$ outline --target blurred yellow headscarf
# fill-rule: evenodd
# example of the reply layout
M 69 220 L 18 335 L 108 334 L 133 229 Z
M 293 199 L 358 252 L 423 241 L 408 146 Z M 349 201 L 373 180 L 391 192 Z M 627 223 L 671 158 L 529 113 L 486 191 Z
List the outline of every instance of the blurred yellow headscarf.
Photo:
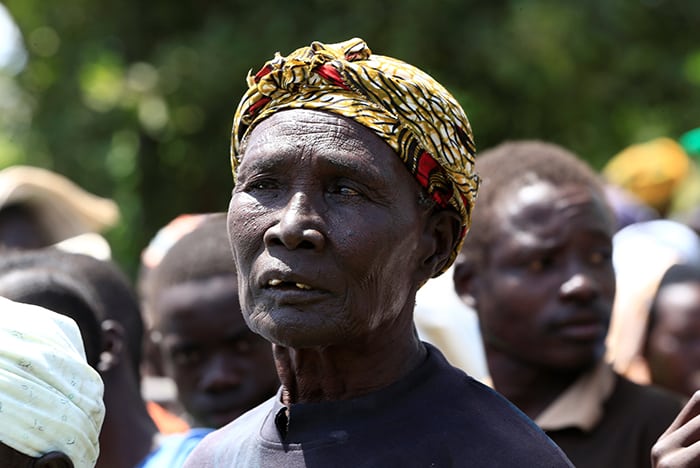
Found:
M 647 142 L 633 145 L 628 147 L 613 157 L 603 169 L 602 173 L 608 181 L 627 190 L 662 214 L 668 210 L 675 192 L 691 171 L 691 163 L 689 157 L 680 145 L 670 138 L 658 138 Z
M 373 54 L 363 40 L 357 38 L 336 44 L 315 42 L 284 57 L 278 53 L 254 75 L 249 74 L 247 81 L 249 88 L 241 101 L 235 114 L 232 135 L 231 162 L 235 178 L 241 155 L 241 142 L 258 122 L 281 110 L 302 108 L 329 111 L 352 119 L 370 129 L 391 146 L 417 180 L 439 206 L 453 208 L 461 215 L 462 225 L 459 242 L 446 269 L 456 257 L 468 228 L 478 186 L 478 178 L 474 170 L 474 146 L 471 128 L 466 115 L 456 100 L 443 86 L 418 68 L 396 59 Z

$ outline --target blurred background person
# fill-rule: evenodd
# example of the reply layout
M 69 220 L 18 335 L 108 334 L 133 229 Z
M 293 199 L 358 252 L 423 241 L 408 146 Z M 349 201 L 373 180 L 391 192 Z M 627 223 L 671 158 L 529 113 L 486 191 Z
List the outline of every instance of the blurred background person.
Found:
M 666 271 L 661 279 L 653 297 L 650 308 L 646 336 L 643 353 L 648 369 L 651 383 L 664 387 L 689 399 L 696 391 L 700 390 L 700 264 L 675 264 Z
M 177 398 L 186 412 L 184 417 L 194 427 L 219 428 L 274 395 L 280 383 L 273 362 L 271 344 L 248 328 L 241 313 L 237 290 L 237 276 L 228 239 L 225 212 L 201 216 L 192 230 L 181 237 L 167 250 L 159 263 L 147 274 L 145 308 L 148 326 L 147 334 L 157 351 L 151 364 L 160 374 L 172 379 L 177 389 Z
M 642 201 L 629 191 L 617 185 L 607 182 L 603 186 L 607 201 L 612 209 L 616 220 L 616 231 L 617 231 L 631 224 L 648 221 L 661 218 L 660 214 L 654 209 L 646 203 Z
M 660 217 L 667 217 L 674 207 L 674 199 L 693 170 L 693 163 L 681 145 L 671 138 L 662 137 L 645 142 L 631 145 L 612 157 L 605 165 L 602 170 L 602 174 L 606 181 L 627 191 L 657 212 Z
M 170 248 L 185 235 L 195 229 L 208 216 L 201 213 L 197 214 L 188 213 L 179 215 L 160 228 L 140 254 L 140 262 L 136 280 L 136 287 L 142 307 L 142 318 L 147 330 L 143 337 L 143 358 L 141 362 L 142 378 L 142 392 L 146 400 L 149 413 L 163 433 L 183 432 L 189 429 L 189 423 L 181 417 L 185 412 L 177 397 L 177 389 L 173 379 L 164 374 L 159 345 L 160 338 L 157 332 L 153 330 L 152 315 L 148 311 L 150 274 L 160 263 Z
M 479 316 L 489 371 L 495 388 L 530 417 L 558 444 L 577 467 L 624 467 L 637 468 L 648 466 L 651 446 L 681 409 L 681 400 L 659 389 L 638 385 L 615 373 L 604 359 L 606 337 L 615 294 L 615 275 L 612 258 L 616 223 L 597 174 L 574 154 L 557 145 L 538 141 L 515 141 L 482 151 L 476 162 L 482 181 L 471 229 L 455 266 L 454 283 L 460 297 L 472 304 Z
M 160 445 L 160 434 L 147 412 L 141 395 L 137 367 L 131 357 L 130 340 L 126 335 L 127 329 L 116 317 L 123 317 L 129 313 L 122 308 L 129 299 L 136 306 L 135 315 L 140 318 L 136 296 L 116 270 L 103 261 L 84 255 L 68 253 L 52 249 L 39 250 L 20 250 L 0 255 L 0 295 L 19 302 L 41 306 L 73 318 L 85 340 L 87 360 L 98 372 L 104 382 L 104 405 L 106 410 L 103 426 L 99 437 L 101 450 L 96 467 L 101 468 L 132 468 Z
M 615 271 L 616 291 L 609 332 L 606 341 L 606 359 L 614 365 L 614 369 L 637 383 L 648 384 L 650 380 L 643 353 L 648 317 L 652 299 L 662 277 L 670 266 L 677 263 L 684 263 L 700 265 L 700 240 L 694 231 L 684 224 L 666 219 L 658 219 L 645 222 L 634 223 L 616 232 L 613 238 L 613 249 L 612 258 Z
M 99 451 L 98 437 L 104 417 L 103 384 L 97 372 L 87 363 L 80 334 L 74 321 L 57 313 L 35 306 L 17 303 L 0 297 L 0 440 L 0 458 L 3 467 L 12 468 L 38 467 L 55 468 L 91 468 L 95 466 Z
M 37 167 L 17 165 L 0 170 L 0 247 L 20 249 L 38 248 L 58 244 L 65 250 L 90 254 L 99 258 L 110 258 L 110 248 L 106 240 L 99 234 L 111 227 L 115 226 L 119 219 L 119 210 L 115 202 L 89 193 L 62 175 Z

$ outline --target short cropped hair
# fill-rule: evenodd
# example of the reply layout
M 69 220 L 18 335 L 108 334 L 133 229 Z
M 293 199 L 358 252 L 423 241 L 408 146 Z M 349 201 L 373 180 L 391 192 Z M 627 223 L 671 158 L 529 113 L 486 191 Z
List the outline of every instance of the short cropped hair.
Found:
M 587 185 L 608 207 L 601 179 L 595 171 L 573 153 L 558 145 L 536 140 L 524 140 L 503 143 L 491 149 L 485 150 L 477 155 L 476 168 L 482 181 L 472 219 L 472 225 L 461 252 L 459 262 L 470 261 L 477 265 L 481 264 L 488 254 L 488 247 L 495 228 L 492 215 L 493 207 L 499 195 L 507 190 L 514 190 L 539 181 L 544 181 L 560 186 L 571 183 Z M 610 220 L 614 214 L 609 210 Z
M 119 323 L 125 329 L 125 342 L 130 354 L 132 368 L 136 376 L 140 377 L 140 366 L 143 336 L 143 324 L 138 297 L 128 278 L 114 262 L 101 260 L 85 255 L 65 252 L 51 248 L 8 252 L 0 256 L 0 274 L 28 269 L 49 271 L 63 273 L 82 285 L 82 289 L 88 290 L 96 309 L 96 316 L 100 323 L 109 318 Z
M 204 280 L 219 276 L 236 276 L 236 270 L 229 242 L 226 217 L 226 213 L 216 213 L 207 216 L 195 229 L 181 238 L 169 249 L 160 262 L 148 275 L 146 289 L 146 297 L 148 314 L 153 314 L 153 307 L 162 291 L 170 287 L 192 281 Z
M 88 288 L 74 278 L 63 272 L 42 268 L 24 268 L 0 274 L 0 295 L 16 302 L 40 306 L 73 319 L 78 325 L 84 345 L 88 364 L 96 369 L 102 351 L 101 328 L 101 323 L 103 319 L 103 311 L 99 303 Z

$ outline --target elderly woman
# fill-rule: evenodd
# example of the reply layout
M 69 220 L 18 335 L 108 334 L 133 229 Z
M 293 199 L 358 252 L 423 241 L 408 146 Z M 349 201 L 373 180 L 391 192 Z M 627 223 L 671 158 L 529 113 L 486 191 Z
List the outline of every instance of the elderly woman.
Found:
M 285 57 L 278 55 L 247 81 L 250 87 L 234 116 L 232 156 L 235 184 L 228 215 L 230 241 L 237 269 L 241 306 L 248 327 L 272 342 L 281 388 L 276 396 L 204 439 L 184 466 L 205 467 L 510 466 L 570 466 L 565 456 L 534 424 L 499 395 L 448 364 L 437 349 L 418 340 L 412 320 L 416 291 L 430 278 L 450 267 L 466 233 L 478 183 L 473 168 L 474 147 L 469 122 L 455 99 L 429 75 L 399 60 L 372 54 L 362 39 L 327 45 L 316 42 Z

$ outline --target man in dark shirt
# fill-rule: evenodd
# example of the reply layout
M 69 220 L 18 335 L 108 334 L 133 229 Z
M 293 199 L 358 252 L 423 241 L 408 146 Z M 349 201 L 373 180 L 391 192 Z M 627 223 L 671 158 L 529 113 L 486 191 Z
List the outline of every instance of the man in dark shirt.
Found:
M 567 458 L 530 420 L 497 394 L 448 364 L 438 350 L 419 341 L 413 323 L 415 293 L 424 282 L 447 269 L 455 258 L 466 233 L 478 183 L 473 170 L 474 149 L 468 120 L 454 98 L 427 74 L 398 60 L 371 54 L 363 40 L 355 39 L 338 44 L 315 43 L 286 57 L 277 56 L 248 80 L 250 86 L 234 118 L 232 160 L 236 182 L 228 212 L 229 235 L 237 268 L 241 308 L 249 328 L 271 341 L 282 388 L 275 397 L 204 439 L 187 460 L 186 467 L 346 467 L 571 466 Z
M 680 410 L 681 404 L 677 398 L 658 389 L 639 386 L 616 374 L 603 360 L 605 342 L 615 291 L 615 279 L 612 262 L 612 237 L 615 230 L 615 221 L 595 173 L 573 154 L 556 145 L 533 141 L 507 143 L 482 153 L 477 162 L 483 182 L 473 220 L 473 228 L 456 263 L 454 277 L 456 290 L 464 300 L 477 309 L 490 374 L 495 388 L 534 420 L 564 451 L 578 468 L 594 467 L 637 468 L 649 466 L 651 446 Z

